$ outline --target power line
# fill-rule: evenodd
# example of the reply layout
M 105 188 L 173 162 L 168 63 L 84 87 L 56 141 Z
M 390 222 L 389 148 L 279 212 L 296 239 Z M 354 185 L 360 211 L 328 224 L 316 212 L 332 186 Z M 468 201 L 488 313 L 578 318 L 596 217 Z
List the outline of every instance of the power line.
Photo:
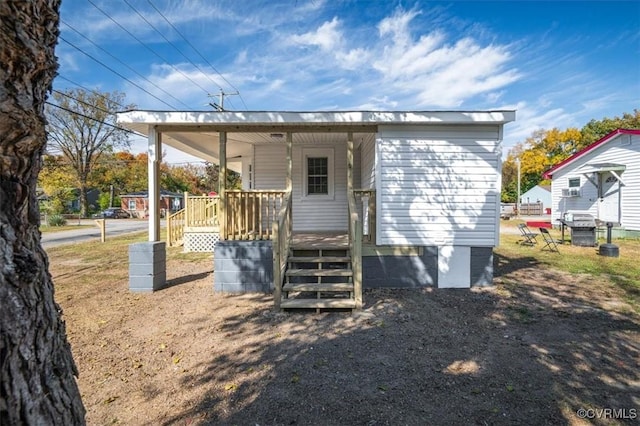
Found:
M 153 49 L 143 42 L 123 26 L 112 17 L 106 12 L 98 6 L 91 0 L 87 1 L 94 6 L 98 10 L 129 35 L 140 44 L 148 50 L 154 54 L 172 68 L 194 84 L 207 94 L 208 94 L 208 91 L 175 66 L 171 64 L 168 60 L 163 57 Z
M 72 96 L 67 93 L 54 89 L 52 91 L 75 101 L 83 104 L 95 109 L 103 112 L 110 115 L 115 113 L 114 112 L 106 110 L 95 105 L 84 101 L 79 99 Z M 117 102 L 115 101 L 110 99 L 110 101 L 112 101 L 117 104 Z
M 190 109 L 190 107 L 166 91 L 138 72 L 129 65 L 94 42 L 87 37 L 75 28 L 63 20 L 62 19 L 62 23 L 68 27 L 90 43 L 126 67 L 140 77 L 148 82 L 156 88 L 187 108 Z
M 184 41 L 199 55 L 202 60 L 206 63 L 233 89 L 237 92 L 246 110 L 249 110 L 239 90 L 222 75 L 201 53 L 182 33 L 178 30 L 158 8 L 153 4 L 151 0 L 147 0 L 151 6 L 173 29 L 177 34 L 181 36 Z
M 101 123 L 109 127 L 119 130 L 141 137 L 147 137 L 140 133 L 127 129 L 118 126 L 107 122 L 102 120 L 97 119 L 94 117 L 89 116 L 73 110 L 47 101 L 45 101 L 45 104 L 58 108 L 65 111 L 93 121 Z
M 184 58 L 197 69 L 212 83 L 218 87 L 219 83 L 215 81 L 207 74 L 195 63 L 188 57 L 173 43 L 160 31 L 148 20 L 128 1 L 124 0 L 125 3 L 143 20 L 157 33 L 170 45 Z
M 56 78 L 59 78 L 64 80 L 87 91 L 92 93 L 103 98 L 106 98 L 105 94 L 99 92 L 86 87 L 65 77 L 61 75 L 57 75 Z M 127 107 L 114 100 L 111 100 L 122 109 L 126 109 Z
M 74 44 L 68 41 L 60 35 L 59 39 L 65 42 L 96 62 L 133 85 L 169 107 L 174 110 L 179 110 L 179 109 L 163 100 L 145 89 L 143 87 L 132 81 L 117 71 L 107 65 L 103 62 L 94 57 L 80 48 Z

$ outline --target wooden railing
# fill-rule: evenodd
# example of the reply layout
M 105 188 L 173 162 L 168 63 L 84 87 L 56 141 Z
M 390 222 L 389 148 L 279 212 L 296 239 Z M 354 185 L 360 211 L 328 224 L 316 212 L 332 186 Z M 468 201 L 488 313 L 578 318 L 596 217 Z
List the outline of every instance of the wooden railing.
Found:
M 183 209 L 172 214 L 167 217 L 167 243 L 169 247 L 176 246 L 182 244 L 184 234 L 185 220 L 185 210 Z
M 348 202 L 349 224 L 349 245 L 351 253 L 351 258 L 353 275 L 354 297 L 356 304 L 356 309 L 362 309 L 362 303 L 362 222 L 359 216 L 354 191 L 350 190 L 347 194 Z
M 251 191 L 226 191 L 226 239 L 231 240 L 268 240 L 273 238 L 272 222 L 277 221 L 285 201 L 286 191 L 282 190 L 253 190 Z
M 273 268 L 274 286 L 274 303 L 276 311 L 280 309 L 283 281 L 291 239 L 292 229 L 292 200 L 291 191 L 285 193 L 276 219 L 272 223 Z
M 353 191 L 356 202 L 356 207 L 361 219 L 363 227 L 363 237 L 365 241 L 371 242 L 375 242 L 376 210 L 376 194 L 375 189 L 356 189 Z
M 202 228 L 207 227 L 211 228 L 219 226 L 218 217 L 219 203 L 220 201 L 218 196 L 192 196 L 185 192 L 185 200 L 184 198 L 186 216 L 185 217 L 185 227 L 189 228 L 194 227 Z

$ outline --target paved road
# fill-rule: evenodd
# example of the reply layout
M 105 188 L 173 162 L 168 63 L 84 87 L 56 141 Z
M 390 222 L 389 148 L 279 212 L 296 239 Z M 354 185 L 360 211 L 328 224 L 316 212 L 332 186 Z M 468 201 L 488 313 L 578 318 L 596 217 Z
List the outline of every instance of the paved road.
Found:
M 42 245 L 45 249 L 60 245 L 94 240 L 95 241 L 100 241 L 100 230 L 93 219 L 84 219 L 79 222 L 84 225 L 92 226 L 88 228 L 82 228 L 56 232 L 48 232 L 42 234 Z M 144 231 L 148 229 L 148 222 L 144 220 L 128 219 L 106 219 L 106 239 L 111 237 L 128 233 Z M 75 224 L 73 220 L 69 223 Z

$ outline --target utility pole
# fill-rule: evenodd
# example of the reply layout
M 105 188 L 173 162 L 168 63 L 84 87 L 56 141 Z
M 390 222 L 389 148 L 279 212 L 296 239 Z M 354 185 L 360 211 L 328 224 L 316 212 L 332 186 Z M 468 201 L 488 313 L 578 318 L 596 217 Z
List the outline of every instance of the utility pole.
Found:
M 224 106 L 224 102 L 225 96 L 239 95 L 239 92 L 225 93 L 221 87 L 218 95 L 219 99 L 219 103 L 211 102 L 208 104 L 217 110 L 220 111 L 225 111 Z M 212 97 L 217 95 L 213 95 L 209 94 L 210 95 L 207 96 Z
M 516 207 L 516 211 L 518 218 L 520 215 L 520 205 L 521 183 L 521 165 L 520 158 L 516 158 L 517 170 L 517 194 Z

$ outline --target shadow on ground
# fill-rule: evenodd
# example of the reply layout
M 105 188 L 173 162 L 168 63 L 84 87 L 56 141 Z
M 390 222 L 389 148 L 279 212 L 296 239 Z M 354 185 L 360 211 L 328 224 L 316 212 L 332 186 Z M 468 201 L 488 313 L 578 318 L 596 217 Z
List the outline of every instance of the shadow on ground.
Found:
M 164 289 L 201 280 L 207 278 L 213 274 L 213 270 L 209 271 L 183 276 L 167 280 L 165 286 L 162 288 Z
M 618 420 L 590 419 L 593 424 L 635 423 L 632 414 L 639 404 L 640 373 L 638 367 L 640 352 L 638 317 L 602 310 L 595 295 L 583 296 L 586 283 L 558 284 L 562 277 L 549 270 L 540 273 L 533 258 L 512 259 L 498 256 L 496 275 L 506 283 L 489 290 L 373 290 L 365 293 L 365 311 L 354 314 L 276 313 L 265 309 L 227 317 L 219 332 L 236 342 L 232 349 L 216 351 L 181 380 L 184 387 L 202 386 L 208 389 L 191 407 L 167 420 L 164 424 L 257 424 L 261 425 L 322 424 L 342 425 L 415 424 L 571 424 L 579 420 L 575 413 L 581 409 L 618 409 Z

